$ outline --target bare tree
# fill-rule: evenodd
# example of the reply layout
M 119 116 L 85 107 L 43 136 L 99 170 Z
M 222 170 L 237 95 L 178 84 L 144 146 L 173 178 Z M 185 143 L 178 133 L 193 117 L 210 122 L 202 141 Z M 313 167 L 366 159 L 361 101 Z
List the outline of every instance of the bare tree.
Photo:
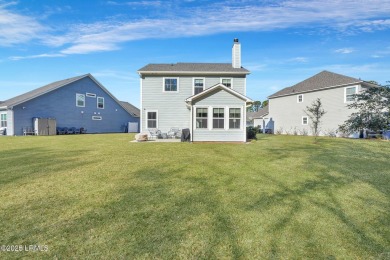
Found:
M 320 129 L 320 124 L 322 123 L 321 119 L 326 112 L 323 108 L 322 103 L 320 98 L 317 98 L 316 100 L 312 102 L 311 106 L 306 106 L 306 108 L 305 112 L 308 116 L 310 119 L 310 125 L 312 129 L 313 133 L 315 137 L 315 141 L 317 141 L 317 136 L 319 135 Z

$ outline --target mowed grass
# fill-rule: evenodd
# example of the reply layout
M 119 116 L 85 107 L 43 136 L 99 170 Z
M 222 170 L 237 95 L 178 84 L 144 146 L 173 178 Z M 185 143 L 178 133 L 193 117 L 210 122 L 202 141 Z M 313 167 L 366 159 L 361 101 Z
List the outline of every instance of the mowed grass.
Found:
M 316 145 L 311 137 L 259 135 L 258 141 L 249 144 L 171 143 L 130 143 L 134 136 L 124 134 L 39 137 L 0 137 L 0 245 L 48 245 L 48 252 L 0 252 L 0 258 L 117 259 L 344 259 L 390 259 L 390 142 L 376 141 L 320 138 Z

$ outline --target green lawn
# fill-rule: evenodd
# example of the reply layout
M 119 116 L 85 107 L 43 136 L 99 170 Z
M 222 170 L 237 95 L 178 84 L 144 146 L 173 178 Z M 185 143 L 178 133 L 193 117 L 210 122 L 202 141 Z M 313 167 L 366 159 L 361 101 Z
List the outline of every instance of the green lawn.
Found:
M 119 259 L 287 259 L 317 258 L 322 259 L 390 259 L 390 142 L 321 138 L 316 145 L 311 137 L 261 135 L 257 141 L 249 144 L 130 143 L 134 135 L 120 134 L 39 137 L 0 137 L 0 245 L 48 245 L 48 252 L 0 252 L 0 259 L 30 257 L 38 258 Z

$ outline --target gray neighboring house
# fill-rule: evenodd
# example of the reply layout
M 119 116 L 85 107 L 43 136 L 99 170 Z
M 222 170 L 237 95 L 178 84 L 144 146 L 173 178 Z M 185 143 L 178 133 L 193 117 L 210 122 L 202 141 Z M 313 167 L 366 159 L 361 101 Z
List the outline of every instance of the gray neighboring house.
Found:
M 191 135 L 191 141 L 233 141 L 246 142 L 246 134 L 245 122 L 246 114 L 246 109 L 253 101 L 246 96 L 246 77 L 250 72 L 241 66 L 241 47 L 239 41 L 235 38 L 232 50 L 232 63 L 186 63 L 164 64 L 149 64 L 138 70 L 140 76 L 141 98 L 141 132 L 146 132 L 150 129 L 156 128 L 167 133 L 172 127 L 189 128 Z
M 264 107 L 255 112 L 247 112 L 247 118 L 248 124 L 246 125 L 250 126 L 259 127 L 263 133 L 272 133 L 274 127 L 273 125 L 273 121 L 269 116 L 269 107 L 268 105 Z
M 269 96 L 269 116 L 274 122 L 274 132 L 284 134 L 297 132 L 299 134 L 307 133 L 311 136 L 310 121 L 305 112 L 307 106 L 311 106 L 312 102 L 318 98 L 322 101 L 323 107 L 326 112 L 322 119 L 321 130 L 320 135 L 336 135 L 339 125 L 343 124 L 355 110 L 347 109 L 347 105 L 353 102 L 354 100 L 352 95 L 357 93 L 368 87 L 377 87 L 377 85 L 355 78 L 342 75 L 327 71 L 323 71 L 293 86 L 285 88 Z

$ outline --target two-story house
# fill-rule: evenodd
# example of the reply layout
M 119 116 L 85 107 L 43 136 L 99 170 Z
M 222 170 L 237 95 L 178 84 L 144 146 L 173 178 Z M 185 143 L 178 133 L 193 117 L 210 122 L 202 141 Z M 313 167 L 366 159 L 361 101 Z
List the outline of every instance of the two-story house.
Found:
M 232 63 L 186 63 L 164 64 L 149 64 L 138 70 L 140 76 L 141 98 L 141 105 L 140 122 L 141 132 L 145 132 L 149 129 L 157 128 L 163 132 L 167 132 L 173 127 L 186 128 L 190 129 L 191 141 L 233 141 L 246 142 L 245 120 L 246 116 L 246 107 L 253 102 L 250 98 L 246 97 L 246 77 L 250 72 L 241 66 L 241 47 L 238 39 L 234 39 L 232 51 Z
M 320 98 L 324 109 L 326 113 L 322 118 L 321 130 L 320 135 L 335 135 L 339 126 L 344 123 L 355 110 L 347 109 L 347 105 L 355 101 L 353 95 L 368 87 L 377 87 L 377 85 L 355 78 L 342 75 L 327 71 L 323 71 L 293 86 L 285 88 L 269 96 L 269 113 L 268 117 L 273 121 L 274 132 L 284 134 L 288 133 L 307 134 L 311 135 L 312 133 L 310 126 L 310 119 L 305 112 L 307 105 L 309 108 L 315 99 Z
M 138 126 L 139 122 L 139 109 L 126 102 L 121 102 L 115 97 L 100 83 L 90 74 L 86 74 L 79 76 L 54 82 L 7 100 L 0 104 L 0 125 L 2 129 L 6 128 L 6 135 L 22 135 L 27 132 L 30 134 L 41 134 L 36 127 L 36 119 L 40 118 L 45 119 L 49 118 L 55 121 L 55 126 L 47 126 L 52 128 L 48 134 L 56 134 L 55 127 L 74 127 L 78 128 L 82 127 L 86 129 L 88 133 L 125 132 L 130 124 Z M 134 131 L 139 131 L 136 126 Z

